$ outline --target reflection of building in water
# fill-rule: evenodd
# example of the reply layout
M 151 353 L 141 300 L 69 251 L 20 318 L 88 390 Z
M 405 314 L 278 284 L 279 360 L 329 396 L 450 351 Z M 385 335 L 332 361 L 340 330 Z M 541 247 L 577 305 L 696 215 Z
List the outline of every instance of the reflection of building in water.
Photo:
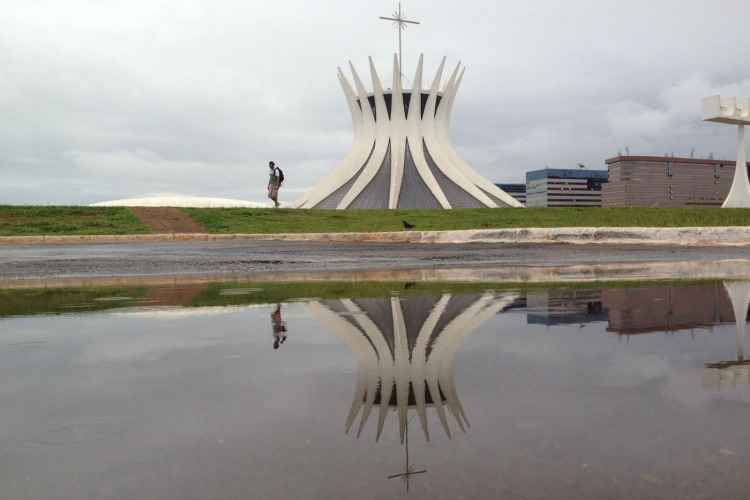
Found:
M 482 295 L 460 295 L 424 296 L 320 301 L 307 304 L 313 314 L 357 354 L 359 366 L 359 378 L 351 408 L 346 421 L 346 431 L 350 430 L 359 416 L 358 437 L 374 409 L 378 408 L 377 440 L 381 435 L 387 414 L 392 411 L 398 414 L 399 429 L 402 443 L 406 435 L 408 412 L 415 410 L 425 436 L 429 440 L 427 409 L 433 408 L 446 434 L 450 435 L 447 413 L 451 414 L 462 431 L 469 423 L 458 396 L 454 380 L 454 357 L 463 340 L 483 323 L 513 303 L 518 294 L 497 295 L 489 293 Z
M 623 335 L 633 335 L 664 332 L 687 331 L 694 329 L 712 329 L 714 325 L 735 323 L 737 332 L 737 360 L 707 363 L 704 374 L 704 385 L 708 387 L 731 387 L 741 384 L 750 384 L 750 361 L 745 358 L 745 329 L 748 318 L 750 298 L 750 282 L 726 282 L 722 283 L 705 283 L 681 286 L 654 286 L 630 288 L 612 288 L 600 290 L 580 290 L 568 289 L 529 291 L 526 296 L 527 323 L 532 324 L 556 325 L 567 324 L 582 324 L 599 321 L 608 321 L 607 331 Z
M 549 325 L 580 324 L 608 320 L 608 331 L 622 335 L 630 335 L 707 328 L 720 324 L 732 323 L 734 319 L 731 302 L 721 283 L 705 283 L 685 286 L 653 286 L 630 288 L 588 289 L 583 290 L 567 289 L 529 291 L 526 297 L 528 323 Z
M 683 286 L 667 286 L 607 289 L 602 291 L 602 301 L 609 314 L 609 331 L 624 335 L 707 328 L 717 324 L 734 322 L 731 303 L 720 282 Z
M 704 385 L 711 387 L 731 387 L 741 384 L 750 384 L 750 361 L 745 359 L 745 334 L 748 310 L 750 303 L 750 282 L 725 282 L 724 286 L 731 301 L 735 319 L 737 339 L 736 344 L 737 353 L 736 360 L 722 361 L 714 363 L 707 363 L 704 375 Z
M 549 289 L 545 290 L 533 290 L 528 292 L 526 297 L 527 311 L 527 324 L 541 324 L 550 326 L 564 324 L 581 324 L 599 321 L 607 321 L 608 317 L 607 312 L 602 303 L 602 291 L 594 289 Z

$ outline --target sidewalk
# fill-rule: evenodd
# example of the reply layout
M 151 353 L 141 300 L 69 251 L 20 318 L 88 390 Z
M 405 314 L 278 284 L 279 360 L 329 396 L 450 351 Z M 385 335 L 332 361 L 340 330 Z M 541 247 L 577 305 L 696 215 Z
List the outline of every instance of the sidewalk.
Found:
M 443 244 L 489 243 L 500 244 L 541 244 L 550 243 L 616 245 L 621 244 L 642 245 L 697 246 L 741 246 L 750 245 L 750 227 L 738 226 L 734 227 L 623 228 L 522 228 L 443 231 L 412 231 L 356 233 L 293 233 L 271 234 L 228 234 L 182 233 L 125 235 L 60 235 L 38 236 L 12 236 L 0 237 L 0 245 L 57 245 L 123 243 L 173 241 L 223 241 L 228 240 L 318 242 L 341 243 L 373 242 L 382 243 Z

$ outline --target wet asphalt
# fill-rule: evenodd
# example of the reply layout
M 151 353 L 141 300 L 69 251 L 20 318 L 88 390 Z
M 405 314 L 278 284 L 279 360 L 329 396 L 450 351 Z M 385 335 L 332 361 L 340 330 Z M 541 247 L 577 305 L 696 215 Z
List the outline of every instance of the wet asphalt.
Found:
M 218 242 L 184 242 L 86 245 L 12 246 L 0 247 L 0 279 L 124 276 L 227 274 L 282 271 L 353 271 L 387 269 L 413 269 L 442 267 L 523 266 L 553 266 L 618 263 L 714 260 L 750 257 L 750 248 L 716 248 L 586 245 L 518 245 L 496 244 L 435 245 L 365 243 L 357 244 L 338 244 L 324 243 L 222 241 Z

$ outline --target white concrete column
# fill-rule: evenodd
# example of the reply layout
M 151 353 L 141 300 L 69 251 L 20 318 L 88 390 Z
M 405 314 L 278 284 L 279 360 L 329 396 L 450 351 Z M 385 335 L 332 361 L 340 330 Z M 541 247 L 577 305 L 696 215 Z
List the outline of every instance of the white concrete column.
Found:
M 746 208 L 750 207 L 750 182 L 747 171 L 747 146 L 745 129 L 745 125 L 739 124 L 738 131 L 736 165 L 733 181 L 729 194 L 723 204 L 722 208 Z
M 406 119 L 403 98 L 403 91 L 401 83 L 401 75 L 402 69 L 398 58 L 394 53 L 393 70 L 393 81 L 392 90 L 390 123 L 391 127 L 391 172 L 388 207 L 390 209 L 396 209 L 401 190 L 404 172 L 404 165 L 406 142 L 406 133 L 405 135 Z

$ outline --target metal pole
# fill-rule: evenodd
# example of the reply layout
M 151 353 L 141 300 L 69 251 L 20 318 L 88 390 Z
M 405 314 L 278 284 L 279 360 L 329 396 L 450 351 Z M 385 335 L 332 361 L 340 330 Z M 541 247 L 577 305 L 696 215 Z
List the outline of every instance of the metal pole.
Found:
M 402 88 L 403 84 L 402 79 L 403 69 L 402 46 L 402 36 L 403 26 L 400 22 L 398 26 L 399 38 L 399 67 L 400 71 L 399 78 L 400 85 Z M 401 6 L 401 2 L 399 2 L 398 7 L 399 11 L 398 18 L 402 20 Z

